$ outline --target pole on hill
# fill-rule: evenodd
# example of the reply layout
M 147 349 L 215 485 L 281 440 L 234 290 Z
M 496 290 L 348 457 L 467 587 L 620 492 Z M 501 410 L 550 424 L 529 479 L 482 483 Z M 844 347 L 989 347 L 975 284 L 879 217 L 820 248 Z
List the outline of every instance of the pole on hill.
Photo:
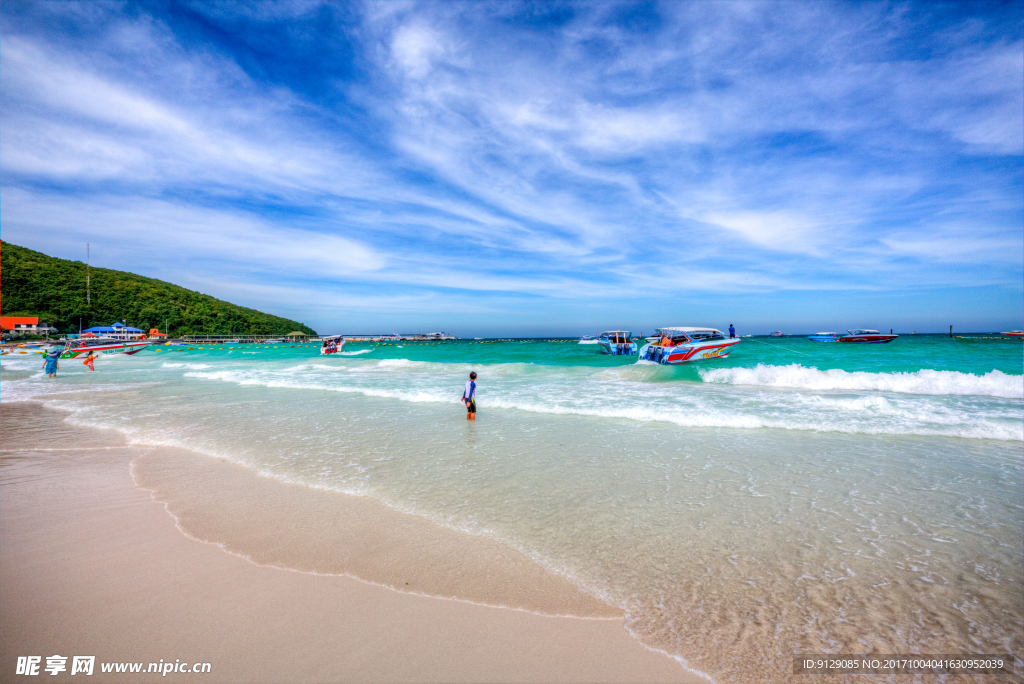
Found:
M 87 242 L 87 305 L 91 306 L 90 283 L 90 267 L 89 263 L 90 259 L 90 246 Z

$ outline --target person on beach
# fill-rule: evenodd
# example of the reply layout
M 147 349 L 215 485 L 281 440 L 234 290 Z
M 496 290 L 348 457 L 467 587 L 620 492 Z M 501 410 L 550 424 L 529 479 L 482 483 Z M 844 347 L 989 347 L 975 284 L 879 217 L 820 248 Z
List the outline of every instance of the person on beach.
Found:
M 88 367 L 90 371 L 95 371 L 94 365 L 95 357 L 94 352 L 90 351 L 84 360 L 83 359 L 83 364 Z
M 731 338 L 735 338 L 735 330 L 734 326 L 730 322 L 729 331 L 729 337 Z
M 48 377 L 55 378 L 59 369 L 59 359 L 60 351 L 55 350 L 48 353 L 44 358 L 44 362 L 43 367 L 45 372 Z
M 472 371 L 469 375 L 470 380 L 466 384 L 462 399 L 467 408 L 467 420 L 475 421 L 476 411 L 475 394 L 477 373 Z

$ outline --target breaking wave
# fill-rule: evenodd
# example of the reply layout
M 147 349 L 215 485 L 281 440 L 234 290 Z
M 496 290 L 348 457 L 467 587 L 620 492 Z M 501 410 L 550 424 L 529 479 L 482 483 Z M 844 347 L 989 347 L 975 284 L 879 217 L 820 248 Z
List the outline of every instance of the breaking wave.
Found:
M 953 371 L 921 370 L 913 372 L 874 373 L 861 371 L 851 372 L 838 369 L 825 370 L 793 364 L 781 366 L 759 364 L 753 368 L 731 368 L 699 369 L 699 375 L 705 383 L 758 386 L 816 390 L 867 390 L 929 395 L 977 395 L 1013 399 L 1024 399 L 1024 378 L 994 370 L 982 375 Z

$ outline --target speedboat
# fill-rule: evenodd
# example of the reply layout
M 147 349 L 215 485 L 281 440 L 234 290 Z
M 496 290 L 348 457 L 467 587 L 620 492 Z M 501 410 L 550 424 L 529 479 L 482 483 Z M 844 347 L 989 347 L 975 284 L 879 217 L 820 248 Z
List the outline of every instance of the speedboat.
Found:
M 335 335 L 333 336 L 324 336 L 322 339 L 322 345 L 320 351 L 320 355 L 328 355 L 338 353 L 344 350 L 345 340 L 342 335 Z
M 599 340 L 594 336 L 584 336 L 579 339 L 578 345 L 579 344 L 594 345 L 599 344 Z
M 684 327 L 657 328 L 658 340 L 645 345 L 639 352 L 640 359 L 665 364 L 677 364 L 709 359 L 726 358 L 734 345 L 740 343 L 740 338 L 728 338 L 719 330 L 711 328 Z
M 122 340 L 100 337 L 93 338 L 81 338 L 69 341 L 62 351 L 60 358 L 73 358 L 90 353 L 99 354 L 122 354 L 133 355 L 148 347 L 158 344 L 158 340 L 147 339 L 127 340 Z
M 898 337 L 898 335 L 892 334 L 881 334 L 878 330 L 859 329 L 848 331 L 849 335 L 839 336 L 835 341 L 840 342 L 872 344 L 878 344 L 890 342 Z
M 810 341 L 823 342 L 835 342 L 839 337 L 839 333 L 833 332 L 819 332 L 807 337 Z
M 1001 332 L 1000 334 L 1009 336 L 1024 337 L 1024 331 L 1017 330 L 1019 331 Z
M 774 331 L 776 332 L 771 332 L 770 335 L 772 337 L 782 337 L 785 335 L 780 331 Z
M 636 343 L 632 341 L 632 334 L 628 331 L 616 330 L 603 332 L 598 337 L 598 343 L 601 348 L 603 353 L 613 355 L 632 355 L 637 353 L 637 347 Z

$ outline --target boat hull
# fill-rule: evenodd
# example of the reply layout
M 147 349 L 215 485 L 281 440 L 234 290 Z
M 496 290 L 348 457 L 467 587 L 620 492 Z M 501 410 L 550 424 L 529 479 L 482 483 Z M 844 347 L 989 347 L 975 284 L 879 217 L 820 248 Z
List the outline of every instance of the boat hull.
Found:
M 877 335 L 851 335 L 839 337 L 836 341 L 846 343 L 869 344 L 881 344 L 888 343 L 896 339 L 899 335 L 889 335 L 879 334 Z
M 837 342 L 838 338 L 835 336 L 821 336 L 813 335 L 808 337 L 808 340 L 815 342 Z
M 733 347 L 740 342 L 740 339 L 715 339 L 713 340 L 703 340 L 671 347 L 664 347 L 652 344 L 645 345 L 639 353 L 641 359 L 667 365 L 673 365 L 698 361 L 727 358 Z

